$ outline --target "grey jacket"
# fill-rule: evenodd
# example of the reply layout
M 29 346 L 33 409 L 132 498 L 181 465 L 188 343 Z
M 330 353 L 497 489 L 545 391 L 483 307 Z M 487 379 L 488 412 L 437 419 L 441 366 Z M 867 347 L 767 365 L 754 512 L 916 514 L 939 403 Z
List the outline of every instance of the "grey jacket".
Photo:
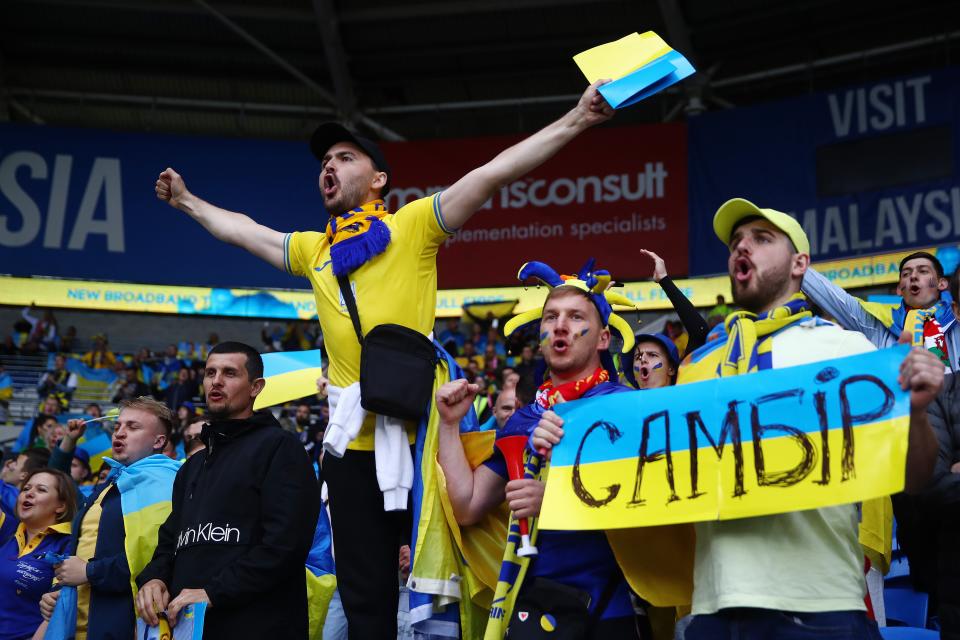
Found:
M 960 509 L 960 473 L 951 473 L 951 466 L 960 461 L 960 375 L 948 375 L 944 382 L 944 389 L 928 409 L 928 416 L 939 443 L 939 453 L 931 483 L 923 493 L 923 498 L 931 507 L 944 508 L 953 511 Z
M 899 337 L 890 332 L 881 322 L 866 311 L 857 299 L 812 268 L 808 268 L 803 279 L 801 287 L 802 291 L 808 298 L 836 320 L 844 329 L 862 332 L 877 348 L 884 348 L 896 345 Z M 946 329 L 945 335 L 951 369 L 955 372 L 960 368 L 960 322 L 956 322 Z
M 922 510 L 928 515 L 925 523 L 936 535 L 936 541 L 931 544 L 936 547 L 935 566 L 932 571 L 935 575 L 935 591 L 939 600 L 939 614 L 942 640 L 960 640 L 960 545 L 956 544 L 960 536 L 960 473 L 951 473 L 951 466 L 960 461 L 960 375 L 948 375 L 944 383 L 944 389 L 928 410 L 928 415 L 939 442 L 939 452 L 930 486 L 918 497 Z

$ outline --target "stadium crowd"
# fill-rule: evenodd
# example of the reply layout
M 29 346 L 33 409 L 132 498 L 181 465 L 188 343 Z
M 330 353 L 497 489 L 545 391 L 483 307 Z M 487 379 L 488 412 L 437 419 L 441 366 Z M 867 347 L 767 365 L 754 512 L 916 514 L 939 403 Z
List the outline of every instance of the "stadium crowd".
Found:
M 535 528 L 544 495 L 542 464 L 565 435 L 557 404 L 593 397 L 636 392 L 860 354 L 909 342 L 898 382 L 910 396 L 909 442 L 903 474 L 906 493 L 896 496 L 900 533 L 917 585 L 931 594 L 944 638 L 960 638 L 960 556 L 956 549 L 960 479 L 960 408 L 954 381 L 960 348 L 956 317 L 960 275 L 947 276 L 936 256 L 918 251 L 900 262 L 899 307 L 874 312 L 810 268 L 808 239 L 793 217 L 736 198 L 720 207 L 713 222 L 718 241 L 728 248 L 733 306 L 721 297 L 703 314 L 682 295 L 655 252 L 641 252 L 679 316 L 661 332 L 633 332 L 614 309 L 627 301 L 610 288 L 611 275 L 591 265 L 564 277 L 544 262 L 526 262 L 520 272 L 549 288 L 544 304 L 513 321 L 471 311 L 472 322 L 433 319 L 437 249 L 499 186 L 533 169 L 582 131 L 612 116 L 593 84 L 570 113 L 444 190 L 388 214 L 381 199 L 389 189 L 390 169 L 376 144 L 331 123 L 317 129 L 310 146 L 321 163 L 320 188 L 331 219 L 325 232 L 280 233 L 199 199 L 172 168 L 160 174 L 157 196 L 187 214 L 219 239 L 239 245 L 278 268 L 309 278 L 316 294 L 319 322 L 264 328 L 260 349 L 211 334 L 206 341 L 117 355 L 102 334 L 78 355 L 76 330 L 60 335 L 53 312 L 27 309 L 4 350 L 49 354 L 50 367 L 37 381 L 38 409 L 4 463 L 0 488 L 0 638 L 130 638 L 161 626 L 202 625 L 203 637 L 372 638 L 876 638 L 885 619 L 883 573 L 890 568 L 890 550 L 861 542 L 867 507 L 847 504 L 663 529 L 669 544 L 690 543 L 689 556 L 661 552 L 656 530 L 545 532 Z M 325 369 L 313 395 L 267 410 L 254 410 L 265 381 L 263 352 L 323 349 Z M 419 388 L 384 359 L 362 363 L 382 327 L 395 323 L 408 329 L 391 338 L 412 351 L 429 334 L 434 338 L 426 399 L 415 420 L 405 406 Z M 101 371 L 113 411 L 73 402 L 79 377 Z M 523 456 L 515 471 L 506 440 L 519 437 Z M 372 398 L 399 409 L 365 410 Z M 629 562 L 632 552 L 648 553 L 645 562 Z M 482 546 L 493 569 L 484 575 Z M 886 520 L 880 536 L 893 539 Z

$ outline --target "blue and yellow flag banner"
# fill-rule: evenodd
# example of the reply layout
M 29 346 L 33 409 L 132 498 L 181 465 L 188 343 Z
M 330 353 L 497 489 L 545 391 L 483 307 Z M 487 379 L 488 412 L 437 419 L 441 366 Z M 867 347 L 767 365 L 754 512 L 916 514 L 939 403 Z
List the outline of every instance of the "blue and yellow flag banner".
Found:
M 159 626 L 152 627 L 148 625 L 141 618 L 137 618 L 136 639 L 141 640 L 202 640 L 207 603 L 194 603 L 184 608 L 175 625 L 172 629 L 165 617 L 161 617 Z
M 87 425 L 87 431 L 78 443 L 77 447 L 86 451 L 89 456 L 89 462 L 91 470 L 96 473 L 103 463 L 103 458 L 112 454 L 112 437 L 106 433 L 97 424 Z
M 862 355 L 667 388 L 611 395 L 559 405 L 555 410 L 564 418 L 564 438 L 553 451 L 539 527 L 546 530 L 611 529 L 758 516 L 856 502 L 899 492 L 903 489 L 909 426 L 909 395 L 897 383 L 898 369 L 909 348 L 900 346 Z
M 598 89 L 610 106 L 615 109 L 632 105 L 676 83 L 694 73 L 695 69 L 683 55 L 674 50 L 653 31 L 648 31 L 642 34 L 634 32 L 616 41 L 597 46 L 576 55 L 573 59 L 590 83 L 603 79 L 613 79 L 608 83 Z
M 32 302 L 41 307 L 189 315 L 194 314 L 211 314 L 223 316 L 311 320 L 316 317 L 315 301 L 310 290 L 293 290 L 217 289 L 135 283 L 122 283 L 0 276 L 0 305 L 25 306 Z M 934 253 L 947 265 L 947 256 L 958 253 L 958 244 L 946 244 L 936 247 L 918 247 L 898 252 L 849 258 L 815 263 L 816 270 L 844 289 L 895 283 L 899 280 L 899 261 L 917 249 Z M 547 292 L 542 288 L 520 286 L 438 290 L 435 309 L 436 318 L 461 317 L 464 305 L 517 302 L 515 313 L 541 307 Z M 731 299 L 728 275 L 717 276 L 674 280 L 675 284 L 697 307 L 713 307 L 719 294 Z M 662 288 L 654 281 L 628 281 L 618 290 L 639 310 L 673 309 L 672 305 Z M 68 371 L 83 375 L 68 363 Z M 113 377 L 112 370 L 99 370 Z
M 173 482 L 182 463 L 161 454 L 155 454 L 126 466 L 108 457 L 103 459 L 112 467 L 111 476 L 116 475 L 116 485 L 120 492 L 125 535 L 124 547 L 130 571 L 132 593 L 135 599 L 137 591 L 135 579 L 151 560 L 157 543 L 158 530 L 171 512 Z
M 264 367 L 265 388 L 256 398 L 254 408 L 256 410 L 317 394 L 316 380 L 323 375 L 321 350 L 311 350 L 309 351 L 298 351 L 267 353 L 262 355 Z

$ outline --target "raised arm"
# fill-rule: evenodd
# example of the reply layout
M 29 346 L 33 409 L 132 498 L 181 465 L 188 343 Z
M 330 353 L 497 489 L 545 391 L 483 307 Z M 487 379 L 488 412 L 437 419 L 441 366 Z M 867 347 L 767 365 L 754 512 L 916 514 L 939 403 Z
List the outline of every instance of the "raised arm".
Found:
M 811 267 L 805 272 L 801 286 L 802 292 L 812 301 L 837 321 L 840 326 L 849 330 L 862 332 L 870 342 L 879 347 L 890 346 L 882 340 L 887 329 L 877 319 L 867 313 L 857 298 L 851 295 Z
M 459 424 L 471 405 L 479 389 L 477 385 L 469 384 L 466 380 L 460 379 L 445 384 L 437 391 L 436 402 L 440 418 L 438 450 L 438 461 L 444 473 L 448 494 L 457 522 L 462 525 L 475 524 L 489 511 L 505 500 L 505 481 L 495 472 L 483 465 L 471 470 L 460 439 Z
M 217 239 L 242 248 L 279 269 L 284 270 L 284 242 L 285 234 L 257 223 L 247 215 L 222 209 L 205 201 L 191 193 L 186 187 L 183 178 L 171 168 L 167 168 L 159 175 L 155 188 L 157 197 L 185 213 L 198 222 Z
M 668 275 L 664 261 L 660 256 L 646 249 L 640 249 L 640 253 L 649 257 L 654 261 L 654 269 L 653 278 L 663 289 L 679 317 L 681 322 L 690 336 L 686 350 L 688 353 L 705 344 L 709 329 L 706 322 L 693 304 L 680 290 Z
M 601 80 L 590 85 L 572 110 L 559 119 L 531 136 L 502 152 L 486 164 L 468 173 L 441 194 L 440 202 L 445 226 L 449 229 L 460 229 L 476 211 L 503 186 L 523 176 L 553 156 L 564 146 L 588 128 L 608 120 L 613 116 L 613 111 L 596 89 L 607 81 Z

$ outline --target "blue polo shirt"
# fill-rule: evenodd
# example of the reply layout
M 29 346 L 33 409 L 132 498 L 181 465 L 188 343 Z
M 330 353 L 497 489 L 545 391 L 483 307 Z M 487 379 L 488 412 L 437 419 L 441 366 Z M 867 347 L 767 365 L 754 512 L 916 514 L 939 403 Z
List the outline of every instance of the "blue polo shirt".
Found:
M 21 523 L 13 536 L 0 547 L 0 640 L 21 640 L 31 638 L 42 621 L 39 605 L 42 595 L 51 590 L 54 576 L 54 566 L 38 557 L 47 552 L 66 553 L 69 544 L 71 523 L 67 522 L 54 525 L 30 541 L 26 541 L 25 526 Z
M 634 612 L 629 595 L 629 588 L 603 531 L 578 531 L 574 532 L 543 530 L 538 533 L 536 544 L 539 554 L 532 558 L 527 575 L 531 577 L 542 577 L 589 593 L 591 597 L 591 615 L 607 584 L 612 580 L 618 583 L 616 588 L 600 618 L 605 619 L 633 616 Z M 534 403 L 518 410 L 504 426 L 503 432 L 513 435 L 532 434 L 544 410 Z M 493 455 L 483 464 L 505 479 L 509 479 L 504 458 L 498 449 L 494 448 Z M 608 382 L 596 386 L 584 394 L 585 398 L 626 391 L 630 388 L 616 383 Z

